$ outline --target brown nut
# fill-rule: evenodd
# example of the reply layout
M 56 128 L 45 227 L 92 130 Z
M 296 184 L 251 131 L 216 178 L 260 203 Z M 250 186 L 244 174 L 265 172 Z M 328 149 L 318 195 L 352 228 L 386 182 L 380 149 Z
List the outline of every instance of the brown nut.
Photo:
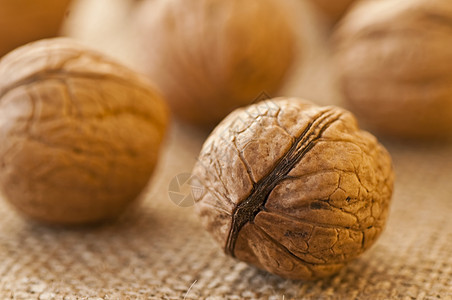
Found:
M 143 77 L 99 53 L 88 49 L 68 39 L 59 38 L 35 42 L 17 49 L 0 60 L 0 193 L 22 213 L 38 220 L 51 223 L 72 224 L 94 222 L 115 217 L 136 198 L 147 183 L 156 163 L 160 146 L 167 124 L 167 109 L 160 97 Z
M 360 130 L 352 114 L 334 106 L 321 107 L 294 98 L 270 100 L 234 111 L 216 128 L 204 144 L 194 171 L 204 191 L 195 205 L 203 223 L 227 254 L 281 276 L 296 279 L 314 279 L 331 275 L 372 245 L 380 234 L 385 224 L 393 185 L 393 174 L 390 156 L 371 134 Z
M 333 0 L 335 1 L 327 0 L 308 0 L 311 2 L 333 23 L 336 23 L 344 14 L 347 10 L 355 1 L 356 0 Z
M 335 35 L 336 57 L 341 83 L 350 109 L 367 125 L 377 132 L 391 136 L 415 139 L 420 138 L 439 138 L 452 136 L 452 41 L 452 1 L 434 0 L 430 1 L 412 0 L 393 1 L 389 0 L 365 1 L 355 7 L 344 20 Z
M 139 11 L 138 26 L 145 53 L 142 65 L 143 69 L 161 90 L 176 116 L 185 121 L 196 125 L 207 126 L 215 125 L 230 112 L 237 107 L 249 104 L 263 92 L 273 94 L 277 92 L 294 58 L 295 42 L 286 7 L 278 0 L 168 0 L 166 1 L 146 1 Z
M 60 29 L 61 24 L 65 17 L 70 0 L 41 0 L 37 1 L 33 0 L 0 0 L 0 57 L 19 46 L 32 41 L 44 38 L 53 37 L 57 35 Z

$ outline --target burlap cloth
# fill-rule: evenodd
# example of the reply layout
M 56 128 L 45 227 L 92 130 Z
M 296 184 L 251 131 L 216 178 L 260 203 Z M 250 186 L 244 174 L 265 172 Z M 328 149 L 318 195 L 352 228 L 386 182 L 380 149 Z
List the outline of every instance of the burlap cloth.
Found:
M 191 170 L 206 133 L 174 124 L 168 137 L 161 162 L 140 204 L 114 222 L 97 227 L 73 229 L 48 227 L 28 221 L 17 215 L 4 201 L 0 201 L 0 299 L 236 299 L 452 299 L 452 143 L 434 145 L 398 143 L 383 141 L 392 155 L 397 176 L 390 217 L 385 232 L 372 248 L 332 278 L 313 282 L 291 281 L 255 269 L 226 256 L 199 224 L 192 207 L 178 207 L 168 198 L 168 187 L 171 180 L 177 175 Z M 325 89 L 321 84 L 331 84 L 327 76 L 319 83 L 324 67 L 315 64 L 324 59 L 320 56 L 305 67 L 311 72 L 311 83 L 303 83 L 299 93 L 312 98 L 325 98 L 326 93 L 335 94 L 333 88 Z

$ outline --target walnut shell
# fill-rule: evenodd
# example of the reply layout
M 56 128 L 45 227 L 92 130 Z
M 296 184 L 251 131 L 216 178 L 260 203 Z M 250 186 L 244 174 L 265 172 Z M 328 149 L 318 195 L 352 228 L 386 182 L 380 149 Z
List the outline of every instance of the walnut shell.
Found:
M 136 198 L 147 183 L 156 163 L 160 146 L 167 124 L 167 109 L 160 97 L 143 77 L 99 53 L 88 49 L 68 39 L 58 38 L 35 42 L 17 49 L 0 60 L 0 193 L 22 213 L 38 220 L 51 223 L 72 224 L 94 222 L 115 217 Z
M 371 134 L 360 130 L 352 114 L 334 106 L 321 107 L 294 98 L 270 100 L 234 111 L 215 129 L 205 143 L 193 172 L 205 190 L 196 203 L 196 208 L 204 224 L 227 254 L 281 276 L 296 279 L 314 279 L 331 275 L 372 245 L 380 234 L 385 224 L 393 186 L 393 174 L 390 156 Z
M 235 108 L 252 103 L 261 93 L 273 94 L 277 92 L 295 57 L 295 38 L 285 6 L 278 0 L 228 0 L 168 0 L 166 1 L 146 1 L 139 11 L 138 25 L 145 52 L 142 65 L 144 71 L 159 87 L 176 115 L 183 120 L 196 125 L 205 126 L 213 126 Z
M 308 0 L 311 2 L 333 23 L 336 23 L 344 14 L 347 10 L 355 1 L 356 0 L 333 0 L 335 1 L 327 0 Z
M 71 1 L 69 0 L 41 0 L 37 1 L 33 0 L 0 0 L 0 57 L 19 46 L 32 41 L 44 38 L 53 37 L 57 35 L 60 29 L 61 24 L 66 16 L 67 9 Z
M 345 96 L 351 110 L 371 128 L 380 133 L 391 136 L 415 139 L 420 138 L 452 137 L 452 41 L 452 1 L 434 0 L 430 1 L 410 0 L 395 1 L 389 0 L 379 0 L 377 1 L 364 1 L 355 7 L 342 23 L 335 35 L 335 55 L 338 65 L 338 69 Z

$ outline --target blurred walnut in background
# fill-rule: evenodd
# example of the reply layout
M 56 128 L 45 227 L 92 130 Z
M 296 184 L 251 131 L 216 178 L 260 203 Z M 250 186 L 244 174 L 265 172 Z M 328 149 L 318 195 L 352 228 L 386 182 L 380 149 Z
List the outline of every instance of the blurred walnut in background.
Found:
M 279 0 L 251 0 L 247 1 L 237 0 L 168 0 L 166 1 L 145 1 L 138 11 L 138 30 L 145 49 L 145 57 L 141 67 L 160 88 L 175 114 L 185 121 L 199 125 L 210 126 L 214 125 L 235 108 L 249 104 L 263 92 L 273 95 L 280 88 L 287 73 L 293 62 L 296 50 L 295 39 L 287 7 Z
M 374 130 L 382 134 L 406 138 L 435 138 L 452 137 L 452 1 L 438 0 L 404 0 L 400 1 L 384 0 L 370 0 L 357 5 L 343 21 L 335 34 L 335 51 L 342 88 L 350 109 L 356 113 L 364 123 Z
M 44 38 L 56 36 L 58 33 L 67 11 L 67 9 L 71 0 L 0 0 L 0 57 L 17 47 L 32 41 Z

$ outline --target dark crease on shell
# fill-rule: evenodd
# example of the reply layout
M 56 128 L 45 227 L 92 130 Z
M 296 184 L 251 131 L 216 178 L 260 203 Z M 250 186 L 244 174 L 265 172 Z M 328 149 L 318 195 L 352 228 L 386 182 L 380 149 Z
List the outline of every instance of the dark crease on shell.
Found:
M 340 118 L 342 114 L 331 109 L 327 109 L 319 114 L 310 122 L 306 128 L 294 142 L 290 149 L 286 153 L 276 164 L 272 171 L 255 184 L 249 196 L 234 209 L 232 217 L 232 223 L 229 232 L 225 248 L 226 253 L 234 257 L 235 243 L 242 227 L 249 222 L 253 222 L 256 215 L 261 211 L 265 209 L 264 207 L 269 196 L 273 189 L 282 181 L 287 178 L 288 174 L 321 137 L 323 133 L 329 126 Z

